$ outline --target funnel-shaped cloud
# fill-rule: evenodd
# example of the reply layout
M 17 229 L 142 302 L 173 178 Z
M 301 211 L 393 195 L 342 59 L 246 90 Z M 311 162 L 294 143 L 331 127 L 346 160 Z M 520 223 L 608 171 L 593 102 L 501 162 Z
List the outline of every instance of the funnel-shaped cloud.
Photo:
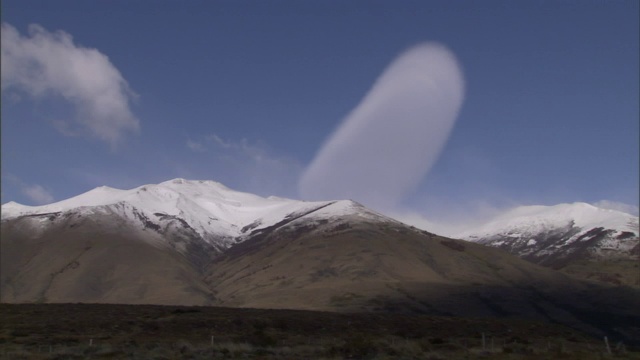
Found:
M 462 73 L 453 54 L 440 44 L 426 43 L 415 46 L 399 56 L 378 79 L 368 94 L 343 122 L 320 150 L 299 181 L 299 190 L 302 197 L 308 199 L 350 198 L 376 208 L 388 208 L 393 206 L 416 187 L 436 161 L 451 132 L 463 100 L 464 84 Z
M 34 97 L 58 95 L 75 106 L 77 114 L 75 122 L 63 121 L 56 124 L 64 134 L 87 133 L 114 146 L 120 141 L 125 133 L 137 131 L 139 127 L 139 121 L 132 113 L 129 107 L 129 101 L 135 96 L 120 73 L 104 54 L 95 49 L 84 48 L 74 44 L 70 34 L 60 31 L 52 33 L 37 25 L 29 25 L 29 36 L 23 36 L 11 25 L 2 23 L 1 65 L 2 89 L 14 88 L 19 89 Z

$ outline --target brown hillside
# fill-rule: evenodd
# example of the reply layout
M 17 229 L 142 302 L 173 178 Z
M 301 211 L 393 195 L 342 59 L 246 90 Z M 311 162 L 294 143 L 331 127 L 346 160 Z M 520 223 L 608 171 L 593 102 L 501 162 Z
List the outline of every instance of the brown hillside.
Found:
M 0 247 L 1 283 L 0 301 L 10 303 L 38 302 L 61 303 L 68 302 L 103 303 L 204 305 L 210 303 L 209 290 L 201 280 L 201 275 L 187 259 L 149 231 L 142 231 L 130 228 L 123 224 L 114 224 L 111 219 L 96 217 L 70 223 L 64 223 L 42 229 L 37 228 L 37 219 L 24 217 L 2 223 Z

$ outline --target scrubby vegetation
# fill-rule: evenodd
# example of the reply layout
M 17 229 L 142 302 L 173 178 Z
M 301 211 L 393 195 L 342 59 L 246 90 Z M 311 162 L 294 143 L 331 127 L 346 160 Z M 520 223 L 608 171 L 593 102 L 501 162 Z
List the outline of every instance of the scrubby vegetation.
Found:
M 7 359 L 283 359 L 469 359 L 481 358 L 502 359 L 590 359 L 619 358 L 640 359 L 639 350 L 609 338 L 610 353 L 602 339 L 593 338 L 562 326 L 534 322 L 497 319 L 479 319 L 372 313 L 349 314 L 303 311 L 133 305 L 35 304 L 13 305 L 0 304 L 0 358 Z

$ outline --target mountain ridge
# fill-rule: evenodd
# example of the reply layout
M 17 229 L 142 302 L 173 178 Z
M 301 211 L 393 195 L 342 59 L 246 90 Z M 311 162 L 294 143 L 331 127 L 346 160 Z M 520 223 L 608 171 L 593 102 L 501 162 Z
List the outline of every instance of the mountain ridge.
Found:
M 640 318 L 635 305 L 636 289 L 587 283 L 490 247 L 440 236 L 412 227 L 371 210 L 351 200 L 308 202 L 236 192 L 216 182 L 176 179 L 156 185 L 146 185 L 129 190 L 101 187 L 64 201 L 39 207 L 25 207 L 14 203 L 4 205 L 0 241 L 0 301 L 10 303 L 115 303 L 181 305 L 212 305 L 238 307 L 302 309 L 344 312 L 397 312 L 469 317 L 484 316 L 529 318 L 562 323 L 595 334 L 615 332 L 628 339 L 640 332 L 634 326 Z M 607 315 L 596 319 L 590 317 L 594 311 Z
M 2 205 L 2 221 L 13 219 L 23 216 L 45 217 L 50 214 L 60 214 L 72 212 L 89 215 L 96 212 L 111 212 L 144 228 L 159 229 L 163 223 L 173 220 L 181 222 L 185 228 L 191 228 L 205 241 L 221 249 L 226 248 L 246 238 L 250 231 L 272 226 L 286 218 L 302 212 L 308 215 L 325 208 L 320 214 L 324 216 L 337 216 L 352 212 L 360 212 L 369 216 L 383 216 L 365 208 L 350 200 L 308 202 L 271 196 L 264 198 L 253 194 L 232 190 L 220 183 L 209 180 L 187 180 L 178 178 L 157 184 L 147 184 L 128 190 L 123 190 L 101 186 L 74 197 L 47 205 L 37 206 L 27 206 L 12 202 Z
M 494 234 L 499 231 L 507 231 L 511 229 L 522 229 L 527 227 L 534 231 L 538 228 L 551 228 L 573 222 L 575 226 L 582 228 L 602 227 L 622 231 L 633 231 L 638 234 L 637 216 L 632 215 L 621 211 L 601 208 L 584 202 L 576 202 L 572 203 L 565 203 L 549 206 L 540 205 L 520 206 L 509 210 L 473 229 L 456 234 L 460 238 L 471 239 L 475 236 L 480 236 L 484 234 Z M 628 223 L 635 218 L 635 225 Z
M 637 216 L 614 210 L 601 208 L 585 203 L 575 203 L 550 206 L 526 206 L 515 208 L 476 228 L 459 234 L 462 239 L 502 249 L 510 253 L 537 264 L 554 268 L 581 278 L 609 282 L 615 284 L 640 286 L 640 271 L 638 264 L 640 249 L 639 229 Z

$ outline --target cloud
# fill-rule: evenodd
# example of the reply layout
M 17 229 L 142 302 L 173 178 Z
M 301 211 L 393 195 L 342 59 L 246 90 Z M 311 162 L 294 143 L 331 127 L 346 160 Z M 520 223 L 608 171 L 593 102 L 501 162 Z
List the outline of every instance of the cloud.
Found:
M 226 141 L 221 138 L 217 135 L 216 134 L 212 134 L 206 137 L 206 138 L 218 146 L 226 149 L 233 148 L 239 148 L 240 146 L 229 141 Z M 242 141 L 240 142 L 246 143 L 246 139 L 242 139 Z
M 183 177 L 204 177 L 233 185 L 236 189 L 251 192 L 265 196 L 274 195 L 290 197 L 296 197 L 296 184 L 302 169 L 299 161 L 292 157 L 275 152 L 267 143 L 259 141 L 252 141 L 245 138 L 237 139 L 230 139 L 224 138 L 214 133 L 200 137 L 188 138 L 187 147 L 191 150 L 200 154 L 188 162 L 182 161 L 176 165 L 176 176 Z
M 206 150 L 206 148 L 199 142 L 188 139 L 186 143 L 186 146 L 191 150 L 195 152 L 205 152 Z
M 25 182 L 20 178 L 12 174 L 3 174 L 2 177 L 12 184 L 18 188 L 22 194 L 26 196 L 34 203 L 38 205 L 47 204 L 54 202 L 54 198 L 49 191 L 42 186 L 37 184 L 29 184 Z
M 28 36 L 22 36 L 13 26 L 2 22 L 1 35 L 1 74 L 3 91 L 13 89 L 20 90 L 35 98 L 50 96 L 60 96 L 73 105 L 76 112 L 75 120 L 67 121 L 63 124 L 57 121 L 56 128 L 67 134 L 87 133 L 115 147 L 127 132 L 136 132 L 139 128 L 139 121 L 130 110 L 129 103 L 135 96 L 122 75 L 109 60 L 107 56 L 95 49 L 86 48 L 75 45 L 71 35 L 63 31 L 49 32 L 40 26 L 33 24 L 28 27 Z
M 626 204 L 624 203 L 606 200 L 602 200 L 591 204 L 600 208 L 620 211 L 626 213 L 636 216 L 640 215 L 639 214 L 639 207 L 635 205 Z
M 430 232 L 445 236 L 454 237 L 454 238 L 467 231 L 478 227 L 502 214 L 518 206 L 513 203 L 490 201 L 486 201 L 478 199 L 457 203 L 448 202 L 444 199 L 432 202 L 438 206 L 427 206 L 420 209 L 397 209 L 387 212 L 387 215 L 405 223 Z
M 53 196 L 44 188 L 40 185 L 35 184 L 33 185 L 23 187 L 22 192 L 33 201 L 39 204 L 48 204 L 53 202 L 54 200 Z
M 262 163 L 266 165 L 276 165 L 284 160 L 285 158 L 281 156 L 274 155 L 266 144 L 258 142 L 251 142 L 245 138 L 243 138 L 238 141 L 226 140 L 215 134 L 210 134 L 203 139 L 210 145 L 217 149 L 217 153 L 222 153 L 228 156 L 240 157 L 257 164 Z M 188 147 L 197 149 L 200 151 L 206 151 L 206 147 L 199 142 L 193 141 L 191 145 L 188 144 Z
M 521 207 L 532 206 L 510 202 L 497 203 L 493 198 L 492 201 L 468 201 L 463 204 L 452 204 L 444 202 L 438 202 L 439 211 L 437 213 L 432 209 L 423 209 L 419 211 L 404 209 L 390 211 L 387 215 L 405 223 L 440 235 L 452 237 L 459 237 L 469 231 L 474 230 L 490 221 Z M 600 208 L 620 211 L 631 215 L 638 216 L 638 206 L 606 200 L 602 200 L 591 204 Z M 554 203 L 548 206 L 558 205 Z
M 243 164 L 251 165 L 254 169 L 258 168 L 266 170 L 270 167 L 277 169 L 285 168 L 292 163 L 293 159 L 281 155 L 277 155 L 272 152 L 266 144 L 258 142 L 251 142 L 244 138 L 236 142 L 222 139 L 216 135 L 212 135 L 207 138 L 212 141 L 229 156 L 239 159 Z
M 423 215 L 419 213 L 411 211 L 405 211 L 401 212 L 395 212 L 387 214 L 389 216 L 404 223 L 442 236 L 453 236 L 459 232 L 460 228 L 458 225 L 449 223 L 438 222 L 428 219 Z
M 306 199 L 339 199 L 350 198 L 377 209 L 392 208 L 417 187 L 437 159 L 450 134 L 463 101 L 464 85 L 463 76 L 454 55 L 442 45 L 431 43 L 424 43 L 411 48 L 399 56 L 383 73 L 363 100 L 347 117 L 319 151 L 300 179 L 298 186 L 300 195 Z

